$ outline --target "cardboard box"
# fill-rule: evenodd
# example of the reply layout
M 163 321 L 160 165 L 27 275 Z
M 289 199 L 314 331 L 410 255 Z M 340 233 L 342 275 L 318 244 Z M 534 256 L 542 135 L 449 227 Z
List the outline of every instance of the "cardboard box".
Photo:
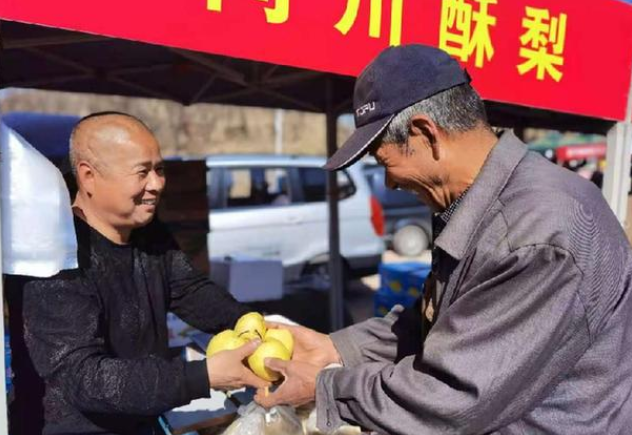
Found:
M 262 301 L 283 298 L 283 266 L 281 261 L 277 260 L 259 259 L 246 256 L 232 256 L 230 257 L 211 257 L 210 270 L 210 276 L 212 280 L 221 285 L 225 286 L 236 299 L 241 302 Z

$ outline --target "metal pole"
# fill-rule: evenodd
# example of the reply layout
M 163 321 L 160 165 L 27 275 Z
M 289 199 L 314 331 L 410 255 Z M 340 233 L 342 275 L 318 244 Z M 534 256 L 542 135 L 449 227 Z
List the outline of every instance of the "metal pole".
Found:
M 632 129 L 628 123 L 623 122 L 619 122 L 610 129 L 607 135 L 607 151 L 606 160 L 607 164 L 604 176 L 603 193 L 607 201 L 620 222 L 625 227 L 627 212 L 627 204 L 628 194 L 630 187 L 630 156 L 632 149 Z
M 8 434 L 8 413 L 7 402 L 6 379 L 6 373 L 5 358 L 4 354 L 6 345 L 5 341 L 4 318 L 4 281 L 2 273 L 2 228 L 1 213 L 3 204 L 0 198 L 0 312 L 2 315 L 2 322 L 0 322 L 0 342 L 3 354 L 2 358 L 0 358 L 0 373 L 2 373 L 0 385 L 0 434 Z M 2 118 L 0 111 L 0 123 Z
M 604 175 L 603 193 L 607 201 L 622 225 L 626 228 L 626 223 L 628 204 L 628 193 L 630 190 L 630 170 L 632 146 L 632 78 L 631 76 L 625 120 L 616 124 L 608 131 L 607 138 L 606 171 Z
M 276 109 L 275 112 L 274 124 L 275 138 L 275 154 L 283 154 L 283 133 L 284 109 Z
M 339 196 L 338 189 L 337 176 L 336 172 L 328 172 L 327 177 L 327 198 L 329 213 L 329 270 L 331 286 L 329 295 L 330 319 L 330 330 L 333 332 L 343 327 L 344 297 L 343 298 L 344 285 L 342 273 L 342 260 L 340 252 L 339 213 L 338 200 Z M 327 81 L 327 88 L 328 110 L 326 116 L 327 156 L 331 156 L 337 151 L 337 115 L 332 109 L 332 103 L 333 98 L 330 80 Z

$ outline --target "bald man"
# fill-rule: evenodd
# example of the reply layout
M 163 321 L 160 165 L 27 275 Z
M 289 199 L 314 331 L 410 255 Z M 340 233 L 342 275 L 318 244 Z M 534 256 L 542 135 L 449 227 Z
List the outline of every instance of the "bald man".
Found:
M 209 388 L 221 389 L 238 388 L 245 385 L 261 387 L 266 385 L 240 362 L 257 348 L 257 343 L 253 342 L 239 349 L 220 353 L 204 361 L 190 362 L 169 358 L 166 316 L 168 311 L 174 312 L 190 324 L 204 331 L 213 332 L 230 327 L 246 310 L 223 289 L 193 269 L 162 225 L 153 219 L 165 184 L 162 159 L 157 139 L 141 121 L 127 114 L 107 112 L 88 116 L 78 123 L 71 136 L 70 159 L 78 190 L 73 206 L 79 249 L 79 269 L 60 273 L 49 279 L 23 279 L 20 285 L 11 285 L 10 315 L 22 313 L 24 356 L 16 356 L 16 397 L 11 416 L 12 434 L 32 433 L 37 414 L 37 388 L 28 388 L 38 383 L 24 378 L 36 375 L 43 379 L 44 433 L 160 434 L 156 416 L 163 412 L 209 394 Z

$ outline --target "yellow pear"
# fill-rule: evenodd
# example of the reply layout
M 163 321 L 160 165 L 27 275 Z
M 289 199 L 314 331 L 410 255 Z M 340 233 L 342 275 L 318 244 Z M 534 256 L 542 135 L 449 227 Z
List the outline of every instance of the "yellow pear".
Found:
M 278 340 L 270 338 L 262 343 L 248 359 L 248 363 L 251 369 L 256 375 L 265 380 L 272 382 L 278 380 L 281 376 L 279 373 L 266 368 L 264 362 L 266 358 L 277 358 L 287 361 L 290 359 L 291 355 L 287 348 Z
M 294 345 L 294 341 L 292 333 L 286 329 L 268 329 L 264 338 L 264 340 L 275 339 L 279 341 L 287 348 L 292 356 Z
M 237 334 L 246 340 L 250 340 L 258 338 L 262 339 L 265 335 L 266 329 L 264 318 L 259 312 L 251 312 L 241 316 L 235 325 L 234 329 Z
M 251 341 L 255 339 L 260 339 L 262 338 L 257 331 L 246 331 L 239 335 L 239 336 L 247 341 Z
M 207 348 L 206 353 L 207 358 L 221 351 L 226 350 L 230 350 L 238 348 L 242 346 L 247 343 L 247 340 L 241 337 L 233 330 L 224 330 L 213 337 L 209 343 Z

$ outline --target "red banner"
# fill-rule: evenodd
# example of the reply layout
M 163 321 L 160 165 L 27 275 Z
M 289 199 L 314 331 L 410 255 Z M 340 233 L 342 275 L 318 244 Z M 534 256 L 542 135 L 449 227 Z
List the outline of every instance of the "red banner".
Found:
M 417 42 L 443 47 L 463 63 L 473 77 L 475 86 L 485 99 L 615 120 L 624 119 L 632 68 L 632 7 L 617 0 L 586 1 L 570 0 L 182 0 L 175 1 L 119 0 L 97 2 L 82 0 L 0 0 L 0 18 L 236 57 L 355 76 L 382 49 L 389 45 Z

